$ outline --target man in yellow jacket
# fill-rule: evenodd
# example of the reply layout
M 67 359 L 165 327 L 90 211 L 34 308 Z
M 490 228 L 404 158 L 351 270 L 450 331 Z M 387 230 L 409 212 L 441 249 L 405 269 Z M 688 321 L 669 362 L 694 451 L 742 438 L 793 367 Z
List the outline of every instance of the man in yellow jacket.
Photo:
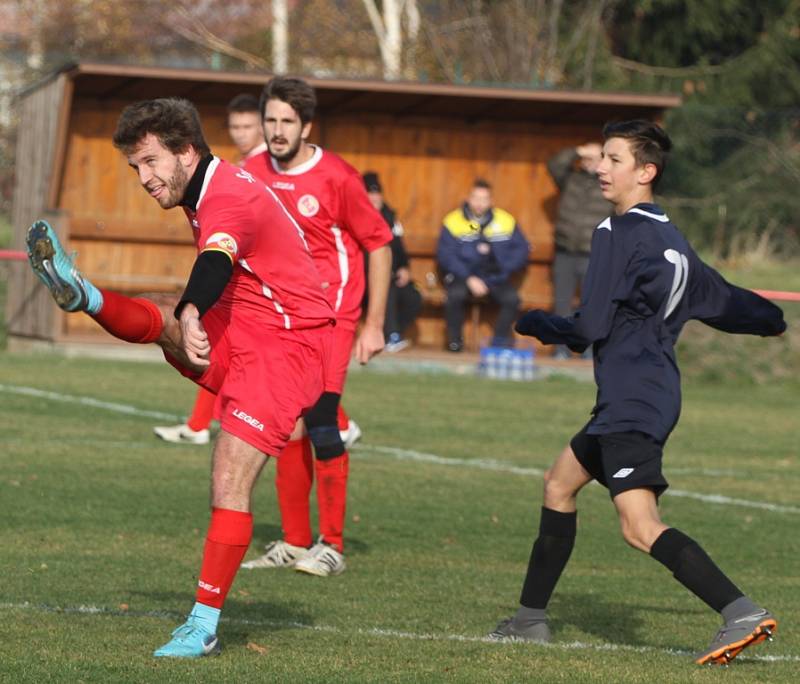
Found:
M 492 346 L 513 346 L 511 327 L 518 314 L 520 298 L 510 279 L 512 274 L 526 266 L 530 247 L 511 214 L 492 205 L 491 185 L 481 178 L 475 180 L 467 199 L 461 207 L 450 212 L 444 218 L 437 249 L 438 263 L 443 272 L 447 296 L 445 315 L 447 328 L 448 350 L 459 353 L 463 348 L 462 332 L 464 317 L 464 305 L 469 294 L 478 299 L 489 295 L 500 307 L 495 325 Z

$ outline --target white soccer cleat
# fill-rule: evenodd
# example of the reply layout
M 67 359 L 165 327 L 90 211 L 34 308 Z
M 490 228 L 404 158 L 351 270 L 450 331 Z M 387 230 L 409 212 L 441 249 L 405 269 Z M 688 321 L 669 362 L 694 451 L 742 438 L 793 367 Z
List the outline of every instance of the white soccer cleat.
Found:
M 154 433 L 163 440 L 168 442 L 175 443 L 202 445 L 208 444 L 210 440 L 210 431 L 206 429 L 195 431 L 185 424 L 171 426 L 158 426 L 153 428 Z
M 266 553 L 255 559 L 241 564 L 241 567 L 247 569 L 276 568 L 285 568 L 292 567 L 309 553 L 309 549 L 305 547 L 291 545 L 282 540 L 278 540 L 270 543 L 265 547 Z
M 294 570 L 317 576 L 324 577 L 341 574 L 346 569 L 346 565 L 343 554 L 331 546 L 323 542 L 320 536 L 320 540 L 308 551 L 307 555 L 295 563 Z
M 346 450 L 350 450 L 355 443 L 362 437 L 362 431 L 356 422 L 349 418 L 348 422 L 348 426 L 347 430 L 340 431 L 341 438 L 345 446 Z

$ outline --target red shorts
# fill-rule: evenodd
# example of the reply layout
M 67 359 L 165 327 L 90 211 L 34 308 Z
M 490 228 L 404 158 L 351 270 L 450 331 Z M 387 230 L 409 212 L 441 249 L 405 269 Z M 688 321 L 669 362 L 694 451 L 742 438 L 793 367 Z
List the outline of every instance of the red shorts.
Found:
M 312 329 L 284 330 L 236 323 L 213 307 L 202 318 L 211 346 L 211 365 L 200 375 L 180 365 L 173 357 L 165 353 L 166 358 L 181 374 L 219 396 L 216 404 L 222 429 L 236 436 L 269 456 L 277 456 L 285 446 L 299 417 L 316 403 L 324 388 L 324 380 L 331 356 L 332 328 L 328 325 Z
M 348 368 L 352 354 L 357 323 L 339 319 L 333 330 L 333 337 L 330 361 L 325 368 L 324 385 L 324 391 L 342 394 L 344 387 Z

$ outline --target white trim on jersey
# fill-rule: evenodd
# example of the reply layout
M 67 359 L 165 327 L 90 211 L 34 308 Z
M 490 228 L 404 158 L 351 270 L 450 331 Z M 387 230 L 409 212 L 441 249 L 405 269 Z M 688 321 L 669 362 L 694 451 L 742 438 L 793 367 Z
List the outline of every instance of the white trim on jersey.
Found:
M 349 262 L 346 248 L 342 239 L 342 231 L 338 226 L 334 225 L 330 229 L 334 237 L 338 258 L 341 281 L 337 293 L 334 311 L 338 312 L 341 306 L 343 295 L 343 291 L 349 280 Z
M 644 210 L 636 207 L 629 209 L 627 213 L 636 213 L 660 222 L 665 223 L 669 222 L 669 217 L 665 214 L 657 214 L 650 212 Z
M 323 151 L 321 147 L 314 145 L 312 145 L 314 152 L 311 158 L 307 161 L 297 166 L 287 170 L 281 169 L 274 157 L 270 156 L 270 161 L 275 172 L 282 175 L 299 175 L 311 170 L 315 166 L 319 163 L 323 155 Z
M 220 159 L 215 156 L 210 163 L 206 171 L 203 183 L 195 209 L 195 213 L 198 210 L 213 176 L 217 169 L 220 163 Z
M 304 246 L 310 255 L 310 250 L 305 239 L 305 234 L 302 228 L 281 201 L 273 190 L 265 184 L 264 187 L 270 194 L 296 229 L 302 241 Z
M 244 162 L 245 162 L 260 154 L 268 151 L 268 147 L 266 142 L 262 142 L 245 155 L 241 160 L 242 166 Z
M 267 284 L 263 281 L 261 281 L 262 291 L 266 298 L 272 302 L 277 312 L 283 316 L 284 320 L 285 329 L 291 329 L 291 321 L 289 316 L 285 312 L 281 304 L 275 299 L 271 290 Z M 238 262 L 244 269 L 254 275 L 254 273 L 247 263 L 245 259 L 239 259 Z

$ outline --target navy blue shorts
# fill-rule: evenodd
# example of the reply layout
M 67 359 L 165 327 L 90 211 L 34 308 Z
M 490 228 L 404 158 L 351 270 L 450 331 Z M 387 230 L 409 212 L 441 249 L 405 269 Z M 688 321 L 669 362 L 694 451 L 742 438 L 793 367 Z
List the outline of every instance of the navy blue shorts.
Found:
M 651 436 L 641 432 L 635 431 L 596 435 L 587 433 L 588 424 L 571 439 L 570 445 L 578 461 L 597 481 L 608 489 L 612 499 L 624 491 L 640 488 L 651 488 L 658 497 L 670 486 L 662 473 L 663 444 L 659 443 Z

